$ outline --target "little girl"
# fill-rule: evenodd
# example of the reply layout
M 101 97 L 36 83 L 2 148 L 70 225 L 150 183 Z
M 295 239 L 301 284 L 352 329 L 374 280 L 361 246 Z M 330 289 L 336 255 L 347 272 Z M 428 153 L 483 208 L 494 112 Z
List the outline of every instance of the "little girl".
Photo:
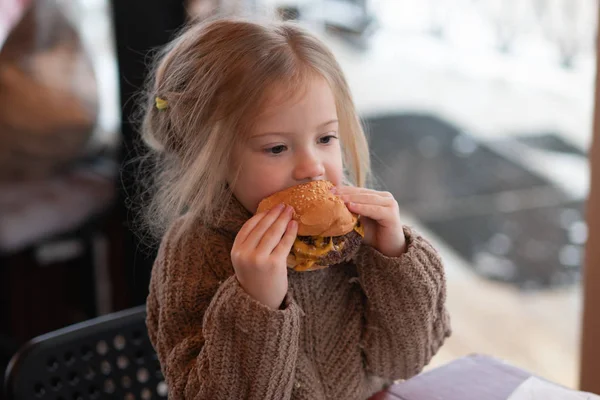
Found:
M 401 222 L 398 204 L 391 194 L 364 188 L 369 172 L 368 147 L 345 78 L 333 55 L 319 40 L 292 23 L 260 23 L 230 19 L 193 24 L 160 55 L 150 85 L 142 137 L 158 158 L 155 197 L 147 213 L 155 226 L 166 228 L 153 270 L 147 306 L 147 326 L 173 399 L 365 399 L 394 380 L 409 378 L 422 370 L 450 334 L 449 319 L 445 309 L 445 278 L 441 260 L 429 243 Z M 260 200 L 282 189 L 311 180 L 330 180 L 351 211 L 361 216 L 365 231 L 364 244 L 351 262 L 312 272 L 296 272 L 286 267 L 286 261 L 298 229 L 290 208 L 282 206 L 254 215 Z

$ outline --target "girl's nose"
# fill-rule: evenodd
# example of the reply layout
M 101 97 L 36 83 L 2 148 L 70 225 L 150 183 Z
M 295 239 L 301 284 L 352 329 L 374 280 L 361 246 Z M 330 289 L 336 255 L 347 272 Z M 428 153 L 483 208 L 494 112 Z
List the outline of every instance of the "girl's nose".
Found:
M 315 180 L 324 176 L 325 172 L 324 164 L 320 158 L 316 155 L 309 152 L 303 152 L 297 156 L 293 174 L 293 178 L 297 181 Z

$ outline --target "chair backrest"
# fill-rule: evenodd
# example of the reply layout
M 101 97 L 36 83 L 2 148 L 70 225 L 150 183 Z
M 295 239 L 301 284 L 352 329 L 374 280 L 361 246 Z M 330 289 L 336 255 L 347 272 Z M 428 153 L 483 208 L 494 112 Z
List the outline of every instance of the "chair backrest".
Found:
M 22 347 L 13 357 L 6 371 L 5 391 L 8 399 L 42 399 L 67 400 L 116 398 L 128 400 L 142 400 L 167 398 L 167 390 L 156 354 L 149 340 L 145 324 L 145 306 L 134 308 L 100 317 L 71 326 L 34 338 Z

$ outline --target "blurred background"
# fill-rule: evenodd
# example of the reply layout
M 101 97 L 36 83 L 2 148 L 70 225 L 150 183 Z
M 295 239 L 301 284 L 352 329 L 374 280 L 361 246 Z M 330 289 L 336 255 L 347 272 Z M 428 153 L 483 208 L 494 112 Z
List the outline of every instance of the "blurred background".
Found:
M 169 40 L 190 16 L 203 18 L 214 12 L 263 15 L 298 20 L 330 45 L 346 73 L 370 139 L 377 186 L 393 193 L 399 201 L 405 222 L 418 228 L 437 245 L 446 261 L 448 280 L 448 304 L 455 332 L 430 366 L 436 366 L 470 353 L 487 353 L 573 389 L 578 383 L 582 264 L 587 234 L 585 203 L 589 189 L 588 150 L 592 133 L 598 0 L 205 0 L 160 2 L 89 0 L 0 0 L 0 366 L 2 370 L 14 352 L 28 339 L 64 326 L 144 303 L 154 251 L 133 232 L 136 214 L 128 208 L 130 194 L 135 192 L 136 125 L 132 122 L 135 96 L 145 78 L 149 53 Z

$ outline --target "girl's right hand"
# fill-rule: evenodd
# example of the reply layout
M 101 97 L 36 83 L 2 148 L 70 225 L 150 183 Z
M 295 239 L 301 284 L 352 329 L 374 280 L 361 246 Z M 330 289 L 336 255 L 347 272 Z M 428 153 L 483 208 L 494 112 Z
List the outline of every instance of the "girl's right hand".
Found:
M 252 297 L 258 301 L 274 309 L 279 309 L 288 291 L 287 266 L 287 257 L 291 249 L 297 234 L 297 222 L 292 219 L 293 211 L 292 207 L 280 204 L 269 211 L 257 214 L 247 221 L 236 236 L 231 253 L 231 258 L 236 276 L 242 288 Z

